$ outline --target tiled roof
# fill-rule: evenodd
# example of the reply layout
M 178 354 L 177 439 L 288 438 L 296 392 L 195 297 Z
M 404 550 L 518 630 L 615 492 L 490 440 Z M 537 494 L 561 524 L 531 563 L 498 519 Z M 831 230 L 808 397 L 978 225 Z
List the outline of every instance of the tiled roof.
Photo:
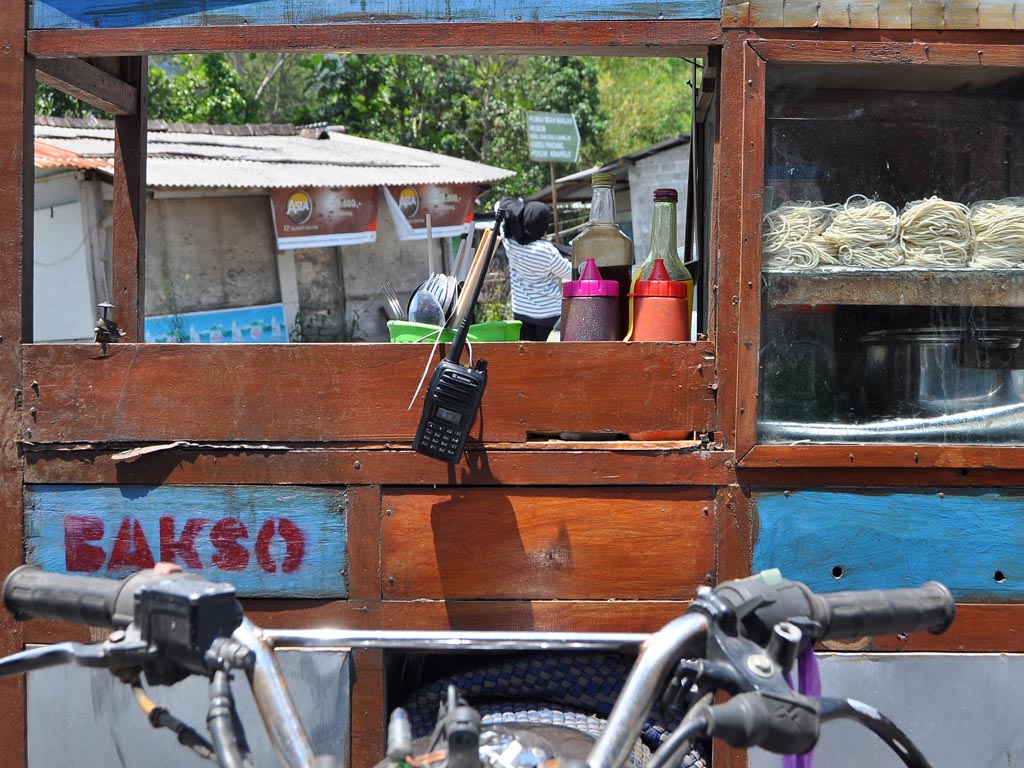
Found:
M 112 173 L 112 162 L 102 159 L 85 157 L 71 150 L 40 140 L 36 138 L 34 152 L 34 166 L 41 168 L 65 168 L 88 169 L 102 169 Z

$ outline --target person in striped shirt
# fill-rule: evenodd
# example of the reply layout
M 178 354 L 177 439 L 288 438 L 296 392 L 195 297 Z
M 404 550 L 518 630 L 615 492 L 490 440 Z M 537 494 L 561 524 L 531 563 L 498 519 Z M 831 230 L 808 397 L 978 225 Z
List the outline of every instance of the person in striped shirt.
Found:
M 562 297 L 562 281 L 572 279 L 571 261 L 562 255 L 552 243 L 543 239 L 551 219 L 550 207 L 534 200 L 525 204 L 511 200 L 507 205 L 503 229 L 503 243 L 509 263 L 511 301 L 514 319 L 522 322 L 520 340 L 544 342 L 560 318 Z

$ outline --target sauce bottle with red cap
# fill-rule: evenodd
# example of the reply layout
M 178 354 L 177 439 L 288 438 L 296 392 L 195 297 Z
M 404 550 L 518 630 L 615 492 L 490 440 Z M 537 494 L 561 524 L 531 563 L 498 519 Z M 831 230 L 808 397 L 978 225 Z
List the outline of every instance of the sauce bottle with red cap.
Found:
M 650 278 L 637 280 L 630 295 L 633 307 L 632 330 L 631 341 L 688 341 L 690 337 L 689 286 L 686 281 L 672 280 L 662 259 L 654 259 Z
M 687 287 L 689 313 L 692 315 L 693 305 L 693 279 L 679 255 L 677 243 L 677 214 L 678 192 L 671 188 L 658 188 L 654 192 L 650 250 L 644 261 L 633 270 L 633 286 L 637 281 L 650 279 L 655 259 L 661 259 L 671 280 L 685 283 Z M 627 325 L 627 340 L 635 340 L 635 336 Z M 631 306 L 627 311 L 627 324 L 632 320 L 633 311 Z

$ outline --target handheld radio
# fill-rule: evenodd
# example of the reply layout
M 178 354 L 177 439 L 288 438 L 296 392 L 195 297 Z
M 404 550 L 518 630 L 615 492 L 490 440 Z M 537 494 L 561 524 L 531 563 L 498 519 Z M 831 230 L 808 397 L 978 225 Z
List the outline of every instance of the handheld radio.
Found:
M 483 280 L 498 240 L 497 232 L 506 212 L 500 207 L 495 213 L 494 234 L 487 245 L 479 280 L 471 287 L 472 293 L 470 302 L 446 356 L 433 372 L 426 394 L 423 412 L 412 446 L 419 453 L 453 464 L 459 462 L 482 399 L 487 380 L 487 362 L 479 359 L 473 367 L 465 366 L 459 362 L 468 334 L 474 307 L 478 299 Z

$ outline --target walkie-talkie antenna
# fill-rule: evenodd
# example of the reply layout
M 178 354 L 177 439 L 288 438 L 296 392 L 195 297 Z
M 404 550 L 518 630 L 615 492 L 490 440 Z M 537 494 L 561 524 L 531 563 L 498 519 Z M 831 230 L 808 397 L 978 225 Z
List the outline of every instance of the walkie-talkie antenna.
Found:
M 474 309 L 479 297 L 485 277 L 487 273 L 491 259 L 497 245 L 499 229 L 505 215 L 505 210 L 499 206 L 495 213 L 493 235 L 490 239 L 484 259 L 479 278 L 472 287 L 473 292 L 463 318 L 458 328 L 445 359 L 453 363 L 459 363 L 468 335 Z

